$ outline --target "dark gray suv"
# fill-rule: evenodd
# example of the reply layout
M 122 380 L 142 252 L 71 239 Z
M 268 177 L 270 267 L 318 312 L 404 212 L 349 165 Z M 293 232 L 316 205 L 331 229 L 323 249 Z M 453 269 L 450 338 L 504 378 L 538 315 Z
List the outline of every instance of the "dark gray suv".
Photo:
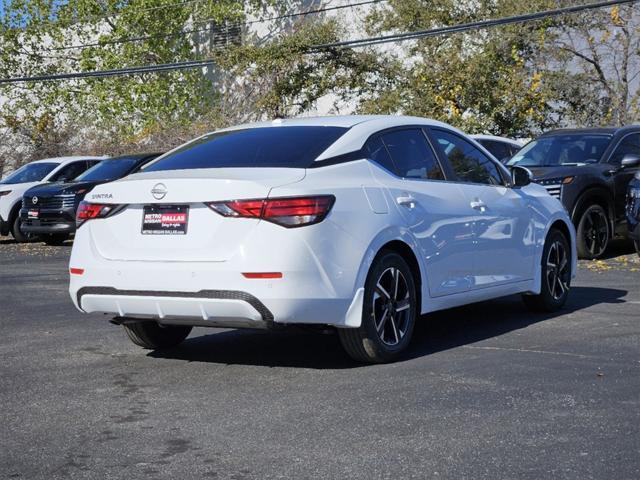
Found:
M 518 165 L 528 168 L 533 174 L 534 181 L 546 187 L 550 194 L 561 200 L 571 217 L 577 231 L 577 247 L 580 258 L 593 259 L 603 255 L 610 240 L 616 235 L 626 236 L 628 232 L 625 220 L 625 207 L 628 185 L 635 173 L 640 170 L 640 125 L 617 128 L 606 128 L 559 130 L 548 132 L 529 143 L 508 162 L 508 166 Z

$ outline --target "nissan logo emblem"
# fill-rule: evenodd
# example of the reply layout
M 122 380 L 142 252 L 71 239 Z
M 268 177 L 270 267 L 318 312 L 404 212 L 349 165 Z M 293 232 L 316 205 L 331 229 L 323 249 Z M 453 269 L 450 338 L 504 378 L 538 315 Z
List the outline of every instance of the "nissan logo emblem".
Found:
M 33 197 L 32 198 L 32 202 L 34 205 L 38 203 L 38 198 L 39 197 L 35 196 Z
M 161 183 L 157 183 L 152 189 L 151 192 L 153 196 L 156 200 L 161 200 L 165 197 L 167 193 L 167 189 L 165 185 Z

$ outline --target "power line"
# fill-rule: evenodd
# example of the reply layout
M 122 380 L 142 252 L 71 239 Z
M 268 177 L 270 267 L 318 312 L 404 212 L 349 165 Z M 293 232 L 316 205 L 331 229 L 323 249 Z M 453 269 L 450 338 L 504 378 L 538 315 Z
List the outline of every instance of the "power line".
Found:
M 178 32 L 167 34 L 148 35 L 133 37 L 128 37 L 100 42 L 100 41 L 91 43 L 66 46 L 43 49 L 42 51 L 58 51 L 78 49 L 108 45 L 127 43 L 131 43 L 153 39 L 164 38 L 177 37 L 189 34 L 206 32 L 210 31 L 210 27 L 198 29 L 182 30 Z M 368 0 L 354 3 L 321 8 L 300 12 L 291 13 L 244 22 L 238 22 L 225 24 L 224 27 L 227 31 L 234 28 L 290 18 L 333 11 L 348 8 L 353 8 L 365 5 L 379 3 L 389 1 L 387 0 Z M 216 19 L 208 19 L 194 22 L 194 26 L 216 22 Z
M 613 0 L 548 10 L 539 12 L 473 22 L 462 24 L 419 31 L 394 34 L 384 36 L 372 37 L 318 45 L 310 47 L 311 51 L 349 47 L 354 48 L 375 45 L 392 42 L 397 42 L 479 29 L 538 20 L 609 7 L 618 5 L 635 3 L 640 0 Z
M 582 5 L 562 8 L 534 13 L 518 15 L 463 24 L 426 30 L 331 43 L 312 46 L 308 48 L 308 53 L 312 53 L 339 48 L 358 47 L 415 39 L 492 27 L 503 25 L 533 21 L 618 5 L 636 3 L 640 0 L 613 0 Z M 187 69 L 198 68 L 214 64 L 212 59 L 198 60 L 132 67 L 118 69 L 82 72 L 74 72 L 58 74 L 0 79 L 0 84 L 49 81 L 79 78 L 93 78 Z
M 0 79 L 0 84 L 27 82 L 36 82 L 86 78 L 97 78 L 124 75 L 129 75 L 154 72 L 158 72 L 187 69 L 200 68 L 213 64 L 214 60 L 195 60 L 191 61 L 175 62 L 171 63 L 150 65 L 107 70 L 80 72 L 71 72 L 67 73 L 46 75 Z

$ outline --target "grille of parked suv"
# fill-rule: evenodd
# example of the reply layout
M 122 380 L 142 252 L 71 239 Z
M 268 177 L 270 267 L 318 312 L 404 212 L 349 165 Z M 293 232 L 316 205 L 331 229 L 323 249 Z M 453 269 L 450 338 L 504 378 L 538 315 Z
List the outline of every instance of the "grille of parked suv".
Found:
M 37 202 L 33 203 L 34 196 L 27 196 L 23 197 L 23 208 L 34 208 L 36 207 L 42 209 L 60 209 L 73 208 L 75 201 L 75 194 L 66 194 L 62 195 L 58 195 L 51 197 L 36 197 L 38 198 Z

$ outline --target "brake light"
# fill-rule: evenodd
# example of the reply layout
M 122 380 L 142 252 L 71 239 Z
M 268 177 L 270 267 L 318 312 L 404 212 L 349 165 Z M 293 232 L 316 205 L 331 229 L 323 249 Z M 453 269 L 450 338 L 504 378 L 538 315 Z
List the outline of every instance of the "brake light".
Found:
M 70 274 L 77 275 L 83 275 L 84 273 L 84 269 L 71 267 L 70 270 Z
M 238 200 L 208 203 L 209 208 L 226 217 L 253 218 L 259 218 L 289 228 L 304 226 L 321 222 L 327 216 L 335 201 L 335 197 L 331 195 L 322 195 L 318 196 L 273 198 L 264 199 Z
M 99 218 L 104 218 L 116 208 L 116 205 L 108 204 L 99 204 L 82 201 L 79 205 L 76 214 L 76 227 L 78 227 L 88 220 Z

